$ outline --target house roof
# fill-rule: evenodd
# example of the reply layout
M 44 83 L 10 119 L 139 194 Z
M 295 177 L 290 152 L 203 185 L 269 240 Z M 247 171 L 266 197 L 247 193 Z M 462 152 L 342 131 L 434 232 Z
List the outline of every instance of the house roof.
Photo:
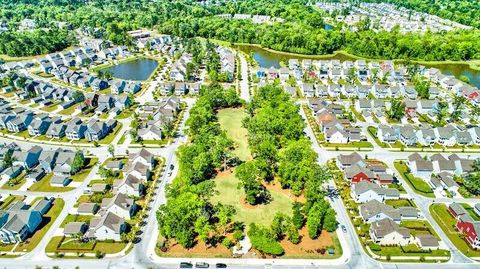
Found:
M 83 233 L 83 227 L 85 227 L 85 222 L 70 222 L 65 225 L 64 230 L 63 229 L 64 234 L 79 234 Z
M 98 205 L 95 203 L 81 203 L 78 207 L 77 211 L 80 213 L 87 213 L 92 214 L 96 213 L 97 208 L 98 210 Z
M 124 219 L 111 212 L 108 212 L 97 218 L 92 219 L 90 225 L 91 229 L 89 232 L 92 237 L 94 236 L 95 231 L 105 226 L 109 228 L 117 233 L 121 233 L 122 227 L 125 223 Z
M 115 205 L 123 209 L 129 211 L 133 204 L 134 204 L 134 200 L 129 198 L 125 195 L 121 193 L 116 194 L 113 198 L 105 198 L 103 199 L 101 204 L 101 208 L 107 209 L 114 205 Z
M 381 238 L 394 232 L 396 232 L 400 234 L 404 237 L 409 237 L 410 235 L 410 230 L 407 228 L 400 227 L 399 225 L 390 219 L 386 218 L 381 220 L 380 220 L 373 223 L 372 224 L 370 229 L 373 231 L 377 238 Z
M 376 200 L 372 200 L 360 206 L 360 214 L 364 219 L 368 219 L 378 214 L 382 213 L 391 218 L 395 220 L 400 220 L 401 217 L 399 211 L 392 207 L 392 206 L 384 204 Z
M 363 163 L 363 157 L 362 159 L 361 155 L 356 152 L 354 152 L 352 153 L 347 155 L 343 154 L 340 154 L 338 157 L 338 161 L 344 166 L 350 166 L 357 163 L 362 161 Z
M 427 235 L 418 235 L 417 238 L 420 245 L 420 246 L 425 247 L 438 247 L 439 245 L 438 239 L 433 236 L 434 235 L 429 234 Z

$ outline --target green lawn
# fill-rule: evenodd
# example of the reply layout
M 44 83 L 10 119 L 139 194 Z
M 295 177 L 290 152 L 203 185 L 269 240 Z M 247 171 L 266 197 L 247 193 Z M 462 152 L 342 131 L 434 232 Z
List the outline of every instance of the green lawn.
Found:
M 0 210 L 2 210 L 6 209 L 15 203 L 15 202 L 23 200 L 25 198 L 22 196 L 11 195 L 6 198 L 5 199 L 0 206 Z
M 52 112 L 56 110 L 58 107 L 58 105 L 57 104 L 53 104 L 53 105 L 42 107 L 41 110 L 48 112 Z
M 95 243 L 93 242 L 82 243 L 80 244 L 73 241 L 67 242 L 71 239 L 61 236 L 55 236 L 50 240 L 45 249 L 46 252 L 57 252 L 55 251 L 64 252 L 68 252 L 75 253 L 79 252 L 84 253 L 94 253 L 97 251 L 99 251 L 106 254 L 110 254 L 117 253 L 121 251 L 126 247 L 127 243 L 121 242 L 112 242 L 114 243 L 101 242 L 99 241 Z M 78 248 L 73 250 L 66 250 L 67 248 L 71 249 L 74 248 Z M 62 243 L 65 241 L 67 243 Z
M 404 220 L 401 222 L 401 226 L 404 227 L 409 228 L 411 231 L 412 235 L 416 236 L 419 235 L 432 235 L 436 237 L 436 238 L 440 240 L 440 238 L 431 225 L 428 221 L 424 220 Z
M 216 189 L 219 192 L 210 199 L 214 204 L 218 202 L 224 204 L 231 205 L 236 208 L 237 213 L 235 217 L 235 221 L 243 221 L 247 226 L 252 222 L 263 225 L 268 226 L 271 224 L 274 216 L 277 212 L 282 212 L 291 215 L 292 209 L 292 205 L 293 199 L 284 194 L 273 191 L 269 191 L 273 199 L 269 204 L 263 205 L 256 205 L 255 207 L 245 206 L 241 204 L 244 196 L 244 192 L 243 188 L 238 189 L 239 180 L 234 175 L 227 172 L 228 173 L 215 177 Z
M 447 211 L 448 207 L 444 204 L 440 204 L 436 203 L 431 205 L 429 209 L 432 216 L 446 234 L 450 240 L 456 247 L 460 251 L 467 256 L 472 257 L 480 257 L 480 250 L 474 250 L 470 248 L 470 247 L 462 237 L 464 236 L 455 229 L 456 219 Z
M 53 205 L 50 209 L 43 217 L 43 221 L 40 225 L 38 230 L 28 239 L 24 242 L 19 244 L 16 250 L 21 251 L 29 251 L 33 250 L 44 236 L 62 210 L 64 206 L 64 199 L 56 198 Z
M 122 123 L 118 122 L 115 128 L 105 137 L 101 140 L 98 142 L 101 144 L 111 144 L 114 139 L 117 135 L 119 131 L 120 131 L 122 127 Z
M 13 179 L 11 179 L 4 184 L 1 188 L 7 190 L 17 190 L 26 182 L 25 175 L 26 177 L 26 172 L 24 171 L 22 171 L 20 175 Z
M 80 105 L 76 104 L 75 104 L 70 107 L 66 109 L 62 110 L 59 112 L 58 113 L 62 115 L 72 115 L 75 111 L 75 109 Z
M 476 221 L 480 221 L 480 216 L 477 215 L 477 213 L 475 213 L 474 209 L 470 205 L 466 203 L 462 203 L 461 205 L 463 206 L 472 218 L 472 219 Z
M 30 186 L 28 190 L 30 191 L 47 192 L 62 192 L 69 191 L 75 189 L 72 187 L 60 187 L 52 186 L 50 185 L 50 181 L 53 176 L 53 173 L 50 173 L 40 180 L 36 182 L 31 186 Z
M 393 163 L 395 167 L 398 172 L 414 191 L 418 193 L 427 197 L 435 198 L 433 191 L 427 182 L 419 178 L 414 177 L 413 175 L 407 172 L 408 168 L 406 164 L 402 162 L 397 161 Z
M 228 135 L 236 144 L 235 155 L 239 157 L 243 161 L 250 159 L 251 157 L 250 151 L 248 147 L 248 143 L 247 139 L 248 131 L 242 127 L 242 119 L 248 115 L 243 111 L 243 108 L 229 108 L 227 109 L 223 109 L 218 111 L 218 120 L 222 128 L 226 131 Z
M 393 206 L 394 208 L 403 207 L 416 207 L 414 203 L 407 199 L 400 199 L 396 200 L 386 200 L 385 203 L 386 204 Z
M 60 228 L 66 227 L 65 226 L 66 224 L 72 222 L 83 222 L 90 223 L 90 220 L 94 218 L 96 216 L 90 215 L 75 215 L 69 214 L 64 220 L 60 226 Z
M 86 179 L 91 170 L 98 160 L 98 158 L 86 158 L 86 163 L 85 167 L 81 171 L 74 175 L 70 177 L 73 180 L 71 181 L 82 182 Z
M 375 254 L 383 256 L 422 256 L 426 257 L 433 256 L 450 256 L 450 252 L 447 250 L 439 250 L 425 251 L 421 250 L 417 245 L 412 244 L 403 247 L 399 246 L 384 246 L 378 247 L 378 244 L 376 250 L 372 250 Z M 371 246 L 372 249 L 372 243 Z

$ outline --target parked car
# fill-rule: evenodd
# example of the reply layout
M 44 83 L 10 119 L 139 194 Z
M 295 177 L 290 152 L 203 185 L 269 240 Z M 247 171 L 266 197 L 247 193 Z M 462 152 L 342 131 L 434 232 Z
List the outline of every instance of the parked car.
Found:
M 180 269 L 185 268 L 193 268 L 193 265 L 191 263 L 185 262 L 181 262 L 179 266 Z
M 215 268 L 227 268 L 227 265 L 223 263 L 217 263 L 215 266 Z
M 204 262 L 198 262 L 195 264 L 195 268 L 209 268 L 209 264 Z
M 170 166 L 170 170 L 173 170 L 174 169 L 174 165 L 172 163 Z
M 347 233 L 347 230 L 345 225 L 341 225 L 341 228 L 344 233 Z

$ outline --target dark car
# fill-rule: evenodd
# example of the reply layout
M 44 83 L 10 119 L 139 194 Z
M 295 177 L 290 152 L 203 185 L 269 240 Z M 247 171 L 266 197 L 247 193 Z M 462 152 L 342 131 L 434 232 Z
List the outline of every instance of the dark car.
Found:
M 174 165 L 172 163 L 170 166 L 170 170 L 173 170 L 174 169 Z
M 223 263 L 217 263 L 215 266 L 215 268 L 227 268 L 227 265 Z
M 195 268 L 209 268 L 209 264 L 204 262 L 198 262 L 195 264 Z
M 179 266 L 179 268 L 193 268 L 193 265 L 191 263 L 185 262 L 181 262 Z

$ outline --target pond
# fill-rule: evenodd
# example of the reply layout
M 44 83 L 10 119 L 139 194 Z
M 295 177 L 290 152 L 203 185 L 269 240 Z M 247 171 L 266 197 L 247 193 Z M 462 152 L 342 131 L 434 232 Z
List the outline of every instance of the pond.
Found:
M 279 52 L 270 51 L 257 46 L 249 45 L 237 45 L 236 48 L 252 56 L 259 66 L 264 68 L 268 68 L 272 67 L 276 68 L 280 68 L 282 64 L 286 65 L 289 59 L 322 59 L 327 60 L 336 59 L 342 61 L 354 61 L 357 59 L 342 53 L 338 53 L 333 55 L 315 56 L 290 55 Z M 458 78 L 463 75 L 469 79 L 471 85 L 480 88 L 480 70 L 472 69 L 468 64 L 456 63 L 450 63 L 448 64 L 425 64 L 425 66 L 438 68 L 444 75 L 453 75 Z
M 471 68 L 468 64 L 435 64 L 431 65 L 425 65 L 427 66 L 436 68 L 440 70 L 443 74 L 448 75 L 453 75 L 458 78 L 462 76 L 464 76 L 468 78 L 471 85 L 476 86 L 474 87 L 480 88 L 480 70 L 476 70 Z
M 276 68 L 281 68 L 281 62 L 286 64 L 289 59 L 314 59 L 312 58 L 327 60 L 333 59 L 337 59 L 343 61 L 351 60 L 352 61 L 356 60 L 356 58 L 340 53 L 333 55 L 314 56 L 304 55 L 292 55 L 274 52 L 261 48 L 257 46 L 249 45 L 237 45 L 236 48 L 252 56 L 255 61 L 257 62 L 260 67 L 267 68 L 273 67 Z
M 140 58 L 113 66 L 103 70 L 109 70 L 112 74 L 112 76 L 120 79 L 129 80 L 134 80 L 138 81 L 147 80 L 153 72 L 157 67 L 158 63 L 156 60 L 144 58 Z

